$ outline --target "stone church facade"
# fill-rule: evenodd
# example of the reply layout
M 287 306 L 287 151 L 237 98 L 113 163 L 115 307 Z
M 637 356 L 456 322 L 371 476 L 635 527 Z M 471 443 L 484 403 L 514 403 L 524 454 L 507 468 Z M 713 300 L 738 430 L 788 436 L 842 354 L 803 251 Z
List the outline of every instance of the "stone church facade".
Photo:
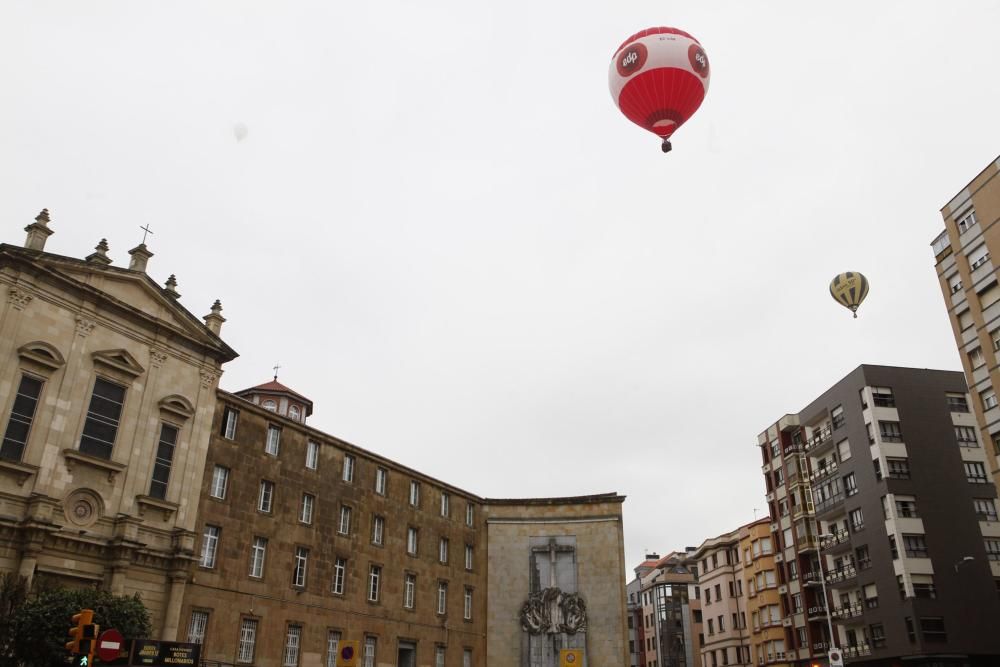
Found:
M 548 667 L 558 664 L 559 650 L 575 650 L 588 667 L 627 665 L 621 496 L 614 494 L 568 498 L 502 500 L 483 498 L 306 425 L 314 403 L 276 380 L 233 393 L 217 388 L 223 365 L 237 356 L 219 337 L 223 320 L 219 301 L 200 320 L 181 306 L 173 275 L 161 288 L 145 273 L 152 254 L 143 243 L 131 250 L 128 268 L 114 266 L 104 239 L 85 260 L 44 252 L 50 222 L 45 211 L 28 228 L 24 247 L 0 244 L 0 284 L 6 297 L 0 321 L 0 569 L 71 586 L 98 586 L 120 594 L 139 593 L 151 612 L 157 638 L 203 643 L 203 659 L 226 665 L 330 667 L 339 642 L 358 641 L 364 667 Z

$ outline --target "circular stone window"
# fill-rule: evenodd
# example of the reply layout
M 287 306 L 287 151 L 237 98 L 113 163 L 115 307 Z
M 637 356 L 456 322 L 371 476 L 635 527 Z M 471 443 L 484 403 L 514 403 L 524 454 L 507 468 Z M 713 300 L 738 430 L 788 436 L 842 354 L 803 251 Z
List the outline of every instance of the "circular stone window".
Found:
M 89 527 L 98 521 L 103 513 L 103 503 L 97 494 L 88 490 L 78 490 L 69 495 L 64 503 L 64 509 L 67 520 L 74 526 L 81 528 Z

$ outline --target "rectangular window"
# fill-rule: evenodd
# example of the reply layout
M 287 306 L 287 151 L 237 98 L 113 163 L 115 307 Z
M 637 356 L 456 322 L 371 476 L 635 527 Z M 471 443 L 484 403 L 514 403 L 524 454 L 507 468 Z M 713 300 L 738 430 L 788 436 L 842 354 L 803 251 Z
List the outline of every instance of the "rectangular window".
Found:
M 261 480 L 259 489 L 258 510 L 261 512 L 268 513 L 272 512 L 274 489 L 274 483 L 267 480 Z
M 403 606 L 407 609 L 413 609 L 415 602 L 415 595 L 416 575 L 407 573 L 404 578 L 404 601 Z
M 345 558 L 338 557 L 335 561 L 332 591 L 334 594 L 341 595 L 344 593 L 344 589 L 346 576 L 346 568 L 347 562 Z
M 959 446 L 968 447 L 977 447 L 979 446 L 976 434 L 976 430 L 974 427 L 966 426 L 954 426 L 955 435 Z
M 435 667 L 445 667 L 445 647 L 441 646 L 436 646 L 435 651 Z
M 344 459 L 342 478 L 344 482 L 351 483 L 353 482 L 355 463 L 355 456 L 345 454 Z
M 984 484 L 988 482 L 988 481 L 985 469 L 981 462 L 962 461 L 968 482 L 973 483 L 979 483 Z
M 463 663 L 462 667 L 472 667 L 472 650 L 467 648 L 463 650 Z
M 420 483 L 411 480 L 409 490 L 409 504 L 414 507 L 418 507 L 420 499 Z
M 352 508 L 348 506 L 341 506 L 340 517 L 338 528 L 338 533 L 345 535 L 350 533 L 351 520 Z
M 326 659 L 325 667 L 336 667 L 336 663 L 341 635 L 340 631 L 329 631 L 328 633 Z
M 856 508 L 849 513 L 850 523 L 851 521 L 852 532 L 858 532 L 864 528 L 864 520 L 863 513 L 861 508 Z
M 973 271 L 982 266 L 990 259 L 990 255 L 984 243 L 982 244 L 968 253 L 967 258 L 970 264 L 970 269 Z
M 79 450 L 83 453 L 106 459 L 110 459 L 116 437 L 125 396 L 126 388 L 97 377 L 95 382 L 80 442 Z
M 211 497 L 219 499 L 225 499 L 228 486 L 229 468 L 219 465 L 215 465 L 213 469 L 213 474 L 210 493 Z
M 376 638 L 369 636 L 365 638 L 363 667 L 375 667 L 376 663 Z
M 224 408 L 220 433 L 221 436 L 229 440 L 235 439 L 239 414 L 240 413 L 236 410 L 228 406 Z
M 873 648 L 885 648 L 886 642 L 884 628 L 882 624 L 873 624 L 869 626 L 870 632 L 869 634 Z
M 976 224 L 976 217 L 974 211 L 970 211 L 969 213 L 957 221 L 957 226 L 960 235 L 969 230 L 972 226 Z
M 469 502 L 466 507 L 466 525 L 470 527 L 474 525 L 474 506 Z
M 295 556 L 292 585 L 296 587 L 304 587 L 306 583 L 309 549 L 302 547 L 296 547 Z
M 387 470 L 381 467 L 376 469 L 375 486 L 375 492 L 380 495 L 386 495 L 387 485 Z
M 466 587 L 464 591 L 463 601 L 463 618 L 466 620 L 472 620 L 472 614 L 473 592 L 471 588 Z
M 266 552 L 268 541 L 265 537 L 254 537 L 251 549 L 251 556 L 249 576 L 256 578 L 263 577 Z
M 872 387 L 873 402 L 875 406 L 892 408 L 896 406 L 893 392 L 890 387 Z
M 992 389 L 988 389 L 980 394 L 983 405 L 985 410 L 988 410 L 997 406 L 998 404 L 996 392 Z
M 984 542 L 987 554 L 987 559 L 991 561 L 1000 561 L 1000 539 L 990 538 L 986 538 Z
M 947 638 L 943 618 L 939 617 L 922 617 L 920 620 L 920 626 L 923 639 L 930 642 L 946 642 Z
M 948 278 L 948 283 L 950 290 L 951 294 L 955 294 L 961 291 L 963 286 L 962 281 L 961 275 L 957 273 Z
M 993 498 L 975 498 L 974 505 L 975 512 L 979 521 L 997 521 L 998 517 L 996 506 Z
M 161 424 L 161 429 L 152 476 L 149 494 L 152 498 L 165 499 L 178 432 L 177 428 L 167 424 Z
M 257 624 L 257 619 L 243 618 L 241 624 L 239 642 L 237 656 L 237 663 L 252 663 L 254 659 Z
M 442 492 L 441 496 L 440 513 L 441 517 L 449 517 L 450 513 L 450 499 L 449 494 Z
M 372 602 L 379 602 L 380 587 L 381 567 L 376 565 L 371 565 L 369 575 L 368 596 L 368 600 Z
M 912 579 L 913 590 L 915 598 L 936 599 L 936 591 L 932 575 L 913 574 Z
M 895 495 L 895 507 L 897 516 L 903 518 L 918 518 L 919 516 L 916 505 L 915 498 L 911 496 L 907 496 Z
M 445 582 L 439 582 L 438 587 L 437 613 L 442 615 L 446 613 L 447 607 L 447 592 L 448 584 Z
M 210 568 L 215 568 L 217 550 L 221 532 L 221 527 L 210 525 L 206 525 L 203 536 L 200 564 L 201 567 Z
M 39 380 L 26 375 L 22 375 L 11 411 L 7 427 L 0 449 L 0 458 L 13 461 L 18 461 L 22 459 L 36 410 L 37 405 L 43 383 Z
M 832 410 L 831 414 L 832 428 L 837 429 L 843 426 L 846 420 L 844 413 L 843 407 L 839 405 Z
M 925 536 L 920 534 L 903 534 L 903 540 L 906 556 L 912 558 L 928 558 L 928 553 Z
M 465 570 L 473 570 L 473 553 L 474 553 L 472 545 L 467 544 L 465 547 Z
M 286 635 L 286 640 L 283 657 L 283 667 L 297 667 L 299 660 L 299 655 L 302 626 L 294 625 L 288 625 Z
M 843 484 L 846 496 L 850 497 L 856 494 L 858 490 L 855 473 L 851 472 L 843 478 Z
M 880 437 L 883 442 L 902 442 L 900 423 L 895 421 L 886 421 L 880 420 L 879 423 Z
M 209 615 L 208 612 L 196 610 L 192 612 L 189 624 L 187 639 L 187 643 L 203 644 L 205 637 Z
M 372 534 L 371 539 L 373 544 L 381 546 L 384 540 L 384 518 L 374 514 L 372 522 Z
M 407 553 L 410 555 L 416 555 L 418 544 L 418 532 L 416 528 L 408 527 L 407 532 Z
M 319 443 L 312 441 L 307 441 L 305 465 L 307 469 L 315 470 L 318 466 L 319 450 Z
M 910 471 L 908 461 L 906 458 L 893 458 L 887 457 L 886 459 L 888 470 L 888 477 L 894 479 L 910 479 Z
M 304 493 L 302 497 L 299 519 L 301 523 L 307 524 L 311 524 L 313 520 L 313 513 L 315 501 L 315 497 L 312 494 Z
M 849 441 L 845 439 L 838 442 L 837 445 L 838 452 L 841 462 L 849 460 L 852 456 L 850 445 Z
M 273 425 L 269 425 L 267 433 L 265 451 L 267 455 L 278 456 L 280 448 L 280 443 L 281 429 L 277 426 Z
M 443 563 L 447 563 L 449 554 L 449 540 L 446 538 L 440 538 L 439 545 L 439 562 Z
M 947 401 L 950 412 L 959 413 L 969 413 L 968 402 L 965 393 L 946 393 Z M 979 364 L 973 363 L 974 368 L 982 365 L 986 362 L 982 358 L 982 353 L 980 348 L 976 348 L 974 352 L 978 352 L 978 356 L 977 360 L 981 360 Z M 973 354 L 970 352 L 970 360 L 973 360 Z

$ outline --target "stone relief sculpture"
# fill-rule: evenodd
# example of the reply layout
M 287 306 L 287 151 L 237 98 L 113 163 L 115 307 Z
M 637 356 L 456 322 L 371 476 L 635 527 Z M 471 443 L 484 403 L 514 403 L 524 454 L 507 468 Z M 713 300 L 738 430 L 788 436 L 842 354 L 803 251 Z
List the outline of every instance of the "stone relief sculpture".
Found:
M 534 537 L 530 549 L 530 585 L 527 598 L 521 607 L 520 616 L 522 635 L 521 667 L 558 667 L 560 649 L 586 649 L 587 607 L 584 599 L 576 591 L 576 552 L 574 536 Z M 586 667 L 587 661 L 585 656 L 581 667 Z
M 572 593 L 563 593 L 558 587 L 551 587 L 530 595 L 521 610 L 521 626 L 524 631 L 536 635 L 545 633 L 549 634 L 586 632 L 587 619 L 585 601 L 579 595 Z

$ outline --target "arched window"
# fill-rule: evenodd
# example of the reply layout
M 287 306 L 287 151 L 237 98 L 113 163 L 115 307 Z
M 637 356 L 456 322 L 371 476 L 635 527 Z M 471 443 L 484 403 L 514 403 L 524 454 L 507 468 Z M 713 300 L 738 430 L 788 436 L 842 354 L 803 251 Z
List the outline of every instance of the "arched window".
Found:
M 275 412 L 277 408 L 275 401 L 271 400 L 266 400 L 262 403 L 262 407 L 266 410 L 273 412 Z
M 298 420 L 300 419 L 300 410 L 297 405 L 293 405 L 289 407 L 288 415 L 291 419 Z

